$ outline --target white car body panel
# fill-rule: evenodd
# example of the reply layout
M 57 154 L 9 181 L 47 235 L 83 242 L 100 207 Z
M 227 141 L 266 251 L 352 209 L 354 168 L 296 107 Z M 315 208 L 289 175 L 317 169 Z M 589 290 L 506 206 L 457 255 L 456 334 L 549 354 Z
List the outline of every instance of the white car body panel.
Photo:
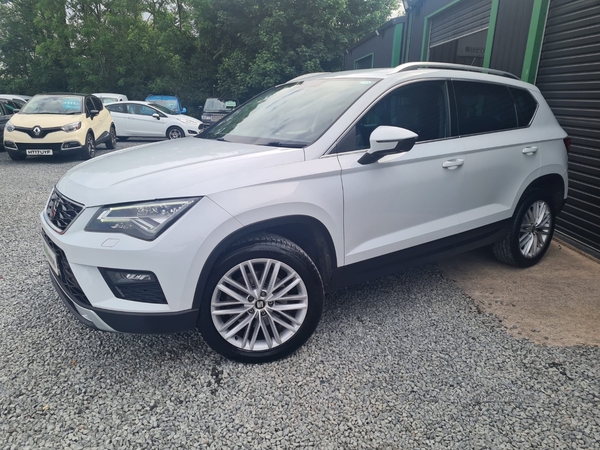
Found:
M 166 137 L 167 131 L 170 127 L 177 127 L 181 129 L 186 137 L 195 135 L 199 133 L 199 127 L 202 122 L 192 117 L 181 114 L 169 114 L 152 107 L 151 102 L 133 101 L 126 101 L 106 105 L 109 107 L 127 108 L 131 113 L 126 113 L 115 111 L 111 111 L 117 132 L 118 137 L 142 137 L 155 138 Z M 138 114 L 134 114 L 133 111 L 136 105 L 152 109 L 161 117 L 157 118 L 150 115 Z M 190 131 L 195 131 L 195 133 L 190 133 Z

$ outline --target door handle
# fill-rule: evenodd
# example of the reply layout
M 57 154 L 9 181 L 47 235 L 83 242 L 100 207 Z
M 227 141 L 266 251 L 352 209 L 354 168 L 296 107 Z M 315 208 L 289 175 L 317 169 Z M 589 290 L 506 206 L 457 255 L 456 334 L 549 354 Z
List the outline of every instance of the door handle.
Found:
M 464 159 L 453 159 L 455 160 L 450 160 L 443 162 L 442 167 L 449 170 L 454 170 L 463 165 L 464 163 Z
M 522 150 L 522 153 L 528 156 L 532 155 L 537 152 L 538 148 L 539 147 L 533 146 L 531 147 L 527 147 Z

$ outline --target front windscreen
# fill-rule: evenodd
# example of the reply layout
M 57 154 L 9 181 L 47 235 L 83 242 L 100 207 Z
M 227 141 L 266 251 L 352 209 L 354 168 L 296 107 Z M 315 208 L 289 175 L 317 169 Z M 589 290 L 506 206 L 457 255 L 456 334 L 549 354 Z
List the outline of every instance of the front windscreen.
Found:
M 83 114 L 83 97 L 79 96 L 55 95 L 40 95 L 34 97 L 28 102 L 23 107 L 19 112 L 23 114 L 48 114 L 71 115 Z
M 234 110 L 238 103 L 234 100 L 230 100 L 218 98 L 210 98 L 205 101 L 205 104 L 203 110 L 205 112 L 228 112 Z
M 262 93 L 198 136 L 200 138 L 261 145 L 303 147 L 313 143 L 340 117 L 343 112 L 371 87 L 375 84 L 378 80 L 349 78 L 343 79 L 324 79 L 301 81 L 278 86 Z
M 102 97 L 101 100 L 103 104 L 107 104 L 114 103 L 118 101 L 118 99 L 113 97 Z

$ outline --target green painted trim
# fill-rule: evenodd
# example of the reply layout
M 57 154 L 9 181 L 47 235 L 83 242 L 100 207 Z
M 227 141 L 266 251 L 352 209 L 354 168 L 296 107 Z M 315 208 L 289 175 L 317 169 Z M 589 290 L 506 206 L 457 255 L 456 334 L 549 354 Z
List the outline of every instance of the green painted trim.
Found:
M 521 79 L 530 83 L 535 83 L 541 54 L 541 50 L 549 8 L 550 0 L 534 0 L 532 15 L 527 43 Z
M 371 68 L 373 68 L 374 64 L 374 52 L 370 52 L 372 53 L 367 54 L 362 57 L 355 60 L 354 61 L 354 68 L 356 71 L 357 67 L 357 62 L 361 60 L 368 58 L 366 57 L 371 57 Z
M 490 68 L 491 59 L 494 40 L 495 35 L 495 31 L 498 15 L 499 4 L 499 0 L 492 0 L 489 24 L 484 57 L 483 66 L 485 68 Z
M 421 61 L 427 61 L 429 48 L 428 45 L 429 41 L 429 37 L 431 22 L 431 18 L 436 15 L 442 12 L 452 6 L 458 3 L 463 0 L 455 0 L 433 12 L 424 18 L 423 36 L 421 54 Z
M 403 57 L 403 62 L 409 62 L 410 58 L 410 43 L 412 31 L 412 15 L 409 10 L 408 15 L 408 22 L 407 35 L 405 47 L 405 51 Z
M 400 23 L 395 26 L 393 39 L 393 43 L 391 63 L 391 67 L 395 67 L 401 64 L 402 41 L 403 33 L 403 27 L 404 23 Z

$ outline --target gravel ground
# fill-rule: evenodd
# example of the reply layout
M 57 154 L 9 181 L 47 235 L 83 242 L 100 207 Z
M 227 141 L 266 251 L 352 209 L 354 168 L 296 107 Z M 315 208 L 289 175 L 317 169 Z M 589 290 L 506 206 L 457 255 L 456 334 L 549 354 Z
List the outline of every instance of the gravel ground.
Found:
M 551 348 L 512 338 L 496 317 L 479 313 L 472 300 L 432 265 L 327 295 L 323 319 L 312 339 L 297 353 L 284 361 L 258 366 L 236 364 L 215 355 L 195 332 L 161 336 L 120 335 L 87 330 L 70 315 L 51 287 L 41 249 L 37 216 L 57 179 L 78 160 L 31 158 L 17 164 L 0 152 L 0 242 L 2 246 L 0 280 L 0 448 L 14 449 L 67 448 L 216 448 L 366 448 L 370 449 L 441 448 L 573 448 L 600 448 L 600 349 L 591 347 Z

